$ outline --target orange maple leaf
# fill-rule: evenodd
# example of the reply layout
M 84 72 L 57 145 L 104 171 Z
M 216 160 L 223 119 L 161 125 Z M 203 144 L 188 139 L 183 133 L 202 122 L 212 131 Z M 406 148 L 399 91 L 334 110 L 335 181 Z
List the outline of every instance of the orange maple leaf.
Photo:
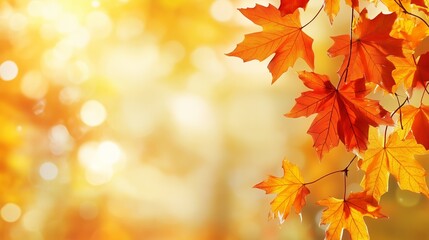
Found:
M 380 124 L 394 124 L 386 110 L 381 107 L 377 101 L 365 98 L 369 91 L 363 79 L 340 84 L 339 89 L 335 88 L 326 75 L 320 75 L 313 72 L 306 72 L 304 71 L 299 73 L 299 78 L 303 81 L 305 85 L 313 90 L 302 93 L 300 97 L 296 99 L 296 104 L 289 113 L 285 114 L 285 116 L 294 118 L 311 115 L 317 113 L 316 117 L 313 121 L 308 131 L 314 141 L 314 146 L 320 158 L 332 148 L 337 146 L 340 139 L 346 146 L 347 150 L 351 150 L 356 149 L 361 152 L 366 149 L 369 125 L 376 126 Z
M 403 39 L 403 44 L 404 56 L 407 51 L 411 51 L 408 53 L 412 54 L 417 47 L 421 42 L 427 35 L 427 27 L 424 22 L 414 17 L 407 14 L 402 13 L 400 16 L 398 13 L 398 20 L 394 22 L 391 33 L 392 37 L 396 38 Z
M 392 133 L 384 145 L 384 138 L 380 137 L 376 129 L 372 129 L 370 132 L 368 149 L 366 151 L 363 158 L 359 160 L 359 167 L 366 173 L 361 183 L 365 190 L 370 194 L 378 201 L 380 201 L 381 196 L 388 191 L 388 180 L 391 173 L 395 177 L 401 189 L 423 194 L 429 197 L 429 192 L 425 178 L 425 170 L 415 159 L 415 155 L 427 153 L 422 145 L 416 143 L 415 139 L 409 138 L 402 140 L 397 132 Z
M 429 138 L 427 134 L 427 130 L 429 129 L 429 106 L 424 105 L 422 104 L 419 108 L 409 105 L 402 107 L 402 121 L 403 129 L 398 129 L 398 133 L 400 134 L 401 139 L 405 138 L 411 130 L 415 138 L 417 143 L 422 144 L 425 148 L 425 149 L 429 150 Z
M 407 51 L 404 58 L 394 57 L 392 56 L 388 58 L 395 66 L 395 70 L 393 70 L 392 75 L 395 80 L 397 84 L 403 83 L 405 88 L 411 93 L 414 88 L 424 88 L 426 84 L 429 80 L 429 52 L 421 55 L 416 59 L 413 54 L 412 54 Z
M 312 50 L 313 39 L 302 31 L 298 9 L 292 14 L 281 16 L 280 11 L 271 4 L 266 7 L 257 4 L 254 8 L 240 9 L 241 13 L 256 24 L 263 27 L 263 31 L 245 35 L 244 41 L 239 44 L 232 52 L 226 55 L 239 57 L 246 61 L 257 59 L 257 60 L 262 61 L 274 53 L 275 55 L 268 65 L 268 67 L 273 76 L 272 82 L 274 83 L 288 68 L 293 66 L 296 61 L 299 57 L 305 60 L 312 70 L 314 67 L 314 54 Z
M 294 13 L 296 9 L 301 8 L 305 10 L 306 7 L 309 1 L 309 0 L 292 1 L 290 0 L 281 0 L 279 8 L 280 11 L 282 16 L 287 15 L 285 14 L 290 14 Z
M 402 44 L 403 40 L 395 39 L 390 36 L 390 32 L 397 15 L 394 12 L 388 15 L 380 14 L 373 19 L 367 19 L 367 11 L 365 8 L 360 14 L 360 19 L 353 31 L 352 48 L 351 57 L 349 52 L 350 44 L 350 35 L 342 35 L 333 37 L 334 43 L 332 47 L 327 50 L 331 57 L 342 55 L 346 56 L 339 71 L 342 72 L 346 69 L 350 56 L 350 62 L 348 70 L 350 79 L 352 80 L 363 77 L 368 81 L 376 83 L 391 93 L 395 82 L 391 75 L 391 73 L 394 68 L 393 64 L 385 58 L 390 55 L 403 57 L 402 48 Z
M 331 197 L 317 202 L 319 205 L 328 207 L 322 212 L 321 224 L 328 225 L 325 240 L 337 240 L 342 239 L 343 230 L 346 229 L 350 234 L 352 240 L 363 240 L 369 239 L 368 229 L 363 218 L 366 216 L 377 219 L 387 217 L 380 213 L 380 207 L 375 200 L 364 192 L 350 194 L 346 200 Z
M 299 170 L 297 166 L 293 164 L 286 160 L 283 160 L 282 167 L 284 171 L 284 177 L 279 177 L 269 176 L 268 179 L 254 186 L 255 187 L 264 190 L 268 194 L 274 193 L 278 195 L 275 198 L 271 203 L 271 210 L 273 214 L 274 218 L 278 218 L 281 223 L 286 219 L 289 214 L 293 205 L 297 214 L 300 214 L 302 209 L 306 202 L 305 198 L 310 192 L 303 182 L 303 179 Z

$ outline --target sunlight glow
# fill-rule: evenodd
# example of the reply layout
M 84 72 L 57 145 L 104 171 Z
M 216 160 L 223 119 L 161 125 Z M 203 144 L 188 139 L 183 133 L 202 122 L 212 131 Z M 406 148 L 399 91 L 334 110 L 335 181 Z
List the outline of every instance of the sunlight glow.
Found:
M 58 173 L 58 169 L 56 165 L 54 163 L 50 162 L 44 162 L 40 167 L 39 169 L 39 173 L 40 175 L 43 179 L 48 181 L 53 180 L 57 177 Z
M 210 12 L 213 18 L 218 21 L 220 22 L 224 22 L 229 21 L 232 17 L 234 13 L 235 10 L 233 5 L 232 4 L 229 0 L 217 0 L 215 1 L 214 1 L 210 9 Z
M 21 214 L 21 209 L 17 204 L 11 203 L 7 203 L 1 208 L 0 213 L 1 216 L 4 221 L 9 222 L 15 222 L 20 218 Z
M 16 78 L 18 74 L 18 67 L 15 62 L 8 60 L 7 60 L 0 65 L 0 78 L 1 78 L 5 81 L 10 81 Z
M 107 116 L 107 114 L 104 105 L 103 105 L 99 102 L 95 100 L 88 100 L 82 107 L 80 113 L 81 120 L 87 125 L 91 127 L 93 127 L 101 125 L 105 120 Z
M 29 231 L 37 231 L 41 229 L 42 223 L 41 218 L 42 220 L 44 215 L 41 211 L 37 210 L 30 210 L 23 215 L 22 223 L 24 228 Z
M 87 18 L 86 19 L 86 25 L 88 29 L 90 32 L 91 36 L 97 39 L 101 39 L 105 38 L 109 36 L 112 30 L 112 24 L 111 20 L 107 14 L 101 11 L 96 10 L 88 14 Z
M 212 122 L 211 113 L 209 107 L 205 101 L 201 98 L 196 96 L 188 95 L 183 95 L 175 98 L 172 102 L 171 111 L 172 109 L 173 118 L 180 128 L 184 128 L 190 130 L 205 129 L 206 126 Z
M 87 182 L 93 185 L 100 185 L 109 182 L 112 177 L 114 173 L 114 167 L 118 164 L 122 157 L 122 151 L 118 145 L 114 142 L 110 141 L 104 141 L 100 143 L 93 142 L 89 142 L 81 146 L 78 153 L 78 157 L 81 164 L 86 170 L 85 174 Z
M 33 99 L 39 99 L 44 97 L 47 92 L 49 87 L 49 83 L 47 79 L 43 77 L 41 73 L 38 71 L 30 71 L 25 74 L 22 78 L 20 88 L 21 86 L 21 92 L 27 97 Z
M 96 8 L 100 7 L 100 2 L 96 0 L 95 0 L 91 2 L 92 7 Z

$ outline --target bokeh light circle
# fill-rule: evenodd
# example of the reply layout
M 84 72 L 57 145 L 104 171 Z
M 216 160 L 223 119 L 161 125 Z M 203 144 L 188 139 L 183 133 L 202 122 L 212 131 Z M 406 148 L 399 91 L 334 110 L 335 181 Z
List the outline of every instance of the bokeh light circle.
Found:
M 7 60 L 0 65 L 0 78 L 1 78 L 5 81 L 10 81 L 16 78 L 18 74 L 18 67 L 16 63 L 10 60 Z
M 82 107 L 80 113 L 81 120 L 87 125 L 91 127 L 99 126 L 100 125 L 106 120 L 107 114 L 106 110 L 103 104 L 96 100 L 90 100 L 86 102 L 85 102 Z
M 17 204 L 11 203 L 7 203 L 1 208 L 0 213 L 1 217 L 4 221 L 12 223 L 13 222 L 15 222 L 20 218 L 21 214 L 21 209 Z

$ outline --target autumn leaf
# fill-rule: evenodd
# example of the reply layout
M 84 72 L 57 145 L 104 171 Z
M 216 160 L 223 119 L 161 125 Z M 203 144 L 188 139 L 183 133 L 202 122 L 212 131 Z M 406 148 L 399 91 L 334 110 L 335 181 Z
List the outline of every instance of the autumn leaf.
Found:
M 340 139 L 346 146 L 347 150 L 351 150 L 356 149 L 361 152 L 366 149 L 369 125 L 376 126 L 380 124 L 394 124 L 386 110 L 381 107 L 377 101 L 365 98 L 369 91 L 363 79 L 341 84 L 338 90 L 332 84 L 326 75 L 320 75 L 315 72 L 299 72 L 299 77 L 312 91 L 303 92 L 300 97 L 296 99 L 296 104 L 289 113 L 284 116 L 296 118 L 304 116 L 307 117 L 313 114 L 317 113 L 316 117 L 309 128 L 308 133 L 312 136 L 317 153 L 320 158 L 332 148 L 337 146 Z
M 429 106 L 422 104 L 419 108 L 409 105 L 402 107 L 402 121 L 403 129 L 399 129 L 397 130 L 400 135 L 401 139 L 403 139 L 407 136 L 410 131 L 412 131 L 417 143 L 422 144 L 426 150 L 429 150 L 429 138 L 427 134 L 427 130 L 429 129 Z
M 424 22 L 412 16 L 405 14 L 401 14 L 398 18 L 394 23 L 392 27 L 391 36 L 399 39 L 403 39 L 403 50 L 405 55 L 407 51 L 412 54 L 413 54 L 415 50 L 422 40 L 426 38 L 427 34 L 427 27 Z
M 285 0 L 281 0 L 279 8 L 280 11 L 282 16 L 293 13 L 299 8 L 301 8 L 305 10 L 309 0 L 301 0 L 297 1 Z
M 328 54 L 332 57 L 343 55 L 345 56 L 343 63 L 339 71 L 342 73 L 346 68 L 348 64 L 348 60 L 350 57 L 350 63 L 348 69 L 350 79 L 352 80 L 363 77 L 368 81 L 376 83 L 389 92 L 392 92 L 392 87 L 396 84 L 391 74 L 395 66 L 385 58 L 390 55 L 399 56 L 403 57 L 402 48 L 402 40 L 391 38 L 390 32 L 397 15 L 394 13 L 386 15 L 382 14 L 377 15 L 374 19 L 367 19 L 367 11 L 365 8 L 360 14 L 360 20 L 353 31 L 352 48 L 351 57 L 350 54 L 350 35 L 342 35 L 333 37 L 334 43 L 332 47 L 328 49 Z
M 416 5 L 422 8 L 426 9 L 427 7 L 425 1 L 426 0 L 411 0 L 411 3 Z
M 270 4 L 266 7 L 257 4 L 254 8 L 240 9 L 241 13 L 256 24 L 263 27 L 262 31 L 245 35 L 244 41 L 239 44 L 232 52 L 226 55 L 239 57 L 246 61 L 252 60 L 256 59 L 260 61 L 264 60 L 272 54 L 275 54 L 268 66 L 269 69 L 272 74 L 272 82 L 275 82 L 283 73 L 287 71 L 289 67 L 292 67 L 298 58 L 304 59 L 311 69 L 314 69 L 314 54 L 312 50 L 313 39 L 303 32 L 300 22 L 299 14 L 298 10 L 291 14 L 286 15 L 282 17 L 279 10 Z
M 401 9 L 399 4 L 397 4 L 396 0 L 379 0 L 379 1 L 375 0 L 376 4 L 380 1 L 388 8 L 388 10 L 392 12 L 396 12 L 398 14 L 402 12 L 402 9 Z M 404 7 L 409 7 L 410 5 L 408 0 L 404 1 L 402 0 Z
M 425 178 L 426 173 L 424 169 L 415 159 L 415 155 L 426 153 L 424 147 L 411 138 L 401 139 L 397 132 L 392 133 L 384 145 L 384 138 L 378 134 L 376 129 L 370 132 L 368 149 L 365 153 L 363 158 L 359 162 L 359 167 L 366 173 L 361 183 L 362 187 L 378 201 L 380 201 L 381 196 L 388 191 L 388 182 L 390 174 L 395 177 L 401 189 L 423 194 L 429 197 L 429 192 Z
M 403 83 L 405 88 L 411 93 L 413 89 L 420 88 L 424 88 L 426 84 L 429 80 L 429 52 L 416 58 L 410 53 L 405 54 L 405 58 L 394 57 L 390 57 L 389 60 L 394 64 L 395 68 L 392 73 L 392 75 L 395 80 L 397 84 Z
M 325 240 L 337 240 L 342 239 L 343 231 L 344 229 L 349 232 L 352 240 L 360 240 L 369 239 L 368 229 L 363 218 L 366 216 L 377 219 L 387 217 L 380 213 L 380 207 L 375 200 L 364 192 L 357 193 L 353 193 L 345 200 L 331 197 L 317 202 L 319 205 L 328 207 L 322 212 L 321 224 L 328 225 Z
M 281 223 L 286 219 L 289 214 L 292 207 L 294 207 L 296 213 L 299 214 L 306 203 L 305 197 L 310 193 L 309 189 L 304 185 L 302 176 L 297 166 L 291 163 L 287 160 L 283 160 L 283 164 L 284 176 L 280 177 L 269 176 L 268 179 L 254 186 L 255 187 L 265 191 L 267 195 L 273 193 L 278 195 L 275 198 L 271 203 L 271 210 L 274 215 L 274 218 L 278 218 Z
M 335 17 L 338 13 L 340 9 L 340 0 L 325 0 L 325 5 L 324 10 L 327 14 L 329 18 L 331 24 L 332 24 Z M 346 0 L 346 2 L 350 7 L 351 5 L 354 9 L 358 10 L 359 2 L 358 0 Z

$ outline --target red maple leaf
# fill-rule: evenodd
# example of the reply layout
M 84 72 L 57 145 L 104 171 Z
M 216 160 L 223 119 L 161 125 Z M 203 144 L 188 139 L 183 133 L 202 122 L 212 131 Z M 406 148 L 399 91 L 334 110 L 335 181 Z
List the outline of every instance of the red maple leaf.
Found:
M 359 78 L 364 77 L 366 81 L 374 82 L 389 92 L 392 92 L 392 87 L 396 84 L 391 74 L 395 66 L 385 58 L 390 55 L 403 57 L 402 48 L 402 44 L 403 40 L 392 38 L 390 32 L 397 15 L 393 13 L 387 15 L 383 14 L 379 14 L 373 19 L 367 19 L 367 11 L 365 8 L 360 14 L 360 20 L 353 31 L 352 48 L 351 57 L 350 54 L 350 35 L 343 35 L 332 37 L 334 41 L 333 46 L 328 51 L 329 55 L 333 57 L 344 54 L 345 58 L 339 71 L 342 73 L 347 68 L 349 57 L 350 61 L 348 69 L 348 77 L 353 80 Z
M 399 132 L 401 137 L 403 138 L 408 135 L 411 130 L 418 144 L 422 144 L 427 151 L 429 148 L 429 138 L 427 134 L 429 127 L 429 106 L 422 104 L 419 108 L 415 107 L 411 105 L 404 106 L 402 109 L 402 120 L 404 129 Z
M 308 87 L 313 90 L 305 92 L 296 100 L 296 104 L 289 113 L 285 114 L 285 116 L 294 118 L 304 116 L 308 116 L 317 113 L 316 117 L 313 121 L 308 131 L 314 141 L 314 146 L 320 158 L 333 147 L 337 146 L 340 139 L 346 146 L 347 150 L 351 150 L 356 149 L 360 152 L 367 148 L 368 135 L 369 125 L 376 126 L 380 124 L 394 124 L 386 110 L 381 107 L 377 101 L 365 98 L 369 91 L 363 79 L 340 84 L 338 89 L 332 84 L 326 75 L 320 75 L 313 72 L 304 72 L 299 72 L 299 77 L 304 83 Z
M 301 8 L 305 10 L 309 0 L 281 0 L 279 8 L 280 11 L 282 16 L 294 13 L 296 9 Z

